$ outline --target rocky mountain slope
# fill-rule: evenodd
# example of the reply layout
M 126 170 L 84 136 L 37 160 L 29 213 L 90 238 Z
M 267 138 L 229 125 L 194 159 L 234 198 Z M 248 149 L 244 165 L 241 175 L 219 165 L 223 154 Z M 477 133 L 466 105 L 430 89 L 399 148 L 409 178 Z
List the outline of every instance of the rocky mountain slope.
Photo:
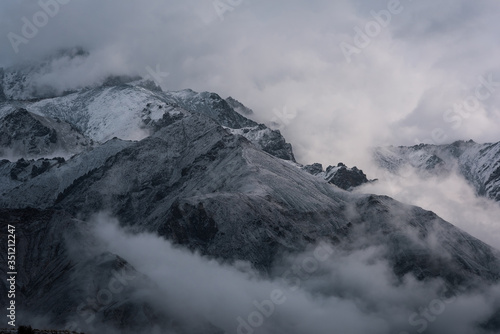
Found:
M 196 93 L 192 91 L 163 92 L 150 83 L 139 81 L 96 87 L 36 101 L 15 100 L 11 94 L 0 106 L 4 126 L 13 139 L 17 128 L 23 124 L 20 138 L 36 138 L 35 145 L 52 152 L 50 134 L 52 129 L 65 144 L 78 133 L 89 145 L 67 146 L 75 155 L 67 159 L 55 158 L 4 160 L 0 162 L 0 228 L 5 231 L 8 224 L 16 226 L 18 273 L 18 316 L 25 321 L 38 321 L 56 327 L 92 333 L 128 332 L 133 333 L 215 333 L 238 332 L 238 319 L 219 317 L 212 311 L 198 317 L 194 312 L 182 315 L 175 311 L 174 300 L 159 287 L 160 282 L 139 271 L 126 259 L 110 250 L 93 232 L 95 215 L 104 212 L 117 219 L 133 235 L 146 232 L 165 239 L 206 259 L 212 267 L 216 261 L 235 268 L 246 262 L 260 276 L 249 281 L 273 280 L 284 259 L 291 254 L 301 254 L 313 245 L 326 242 L 337 252 L 349 254 L 377 248 L 390 269 L 387 280 L 397 287 L 409 281 L 433 285 L 437 280 L 443 284 L 442 295 L 480 293 L 500 282 L 500 252 L 423 209 L 403 204 L 385 196 L 365 195 L 345 191 L 368 180 L 361 170 L 340 164 L 325 170 L 318 164 L 305 167 L 295 162 L 291 147 L 278 132 L 253 122 L 234 110 L 235 101 L 228 102 L 213 93 Z M 356 307 L 373 317 L 382 317 L 385 322 L 385 332 L 410 330 L 412 324 L 393 324 L 390 316 L 384 319 L 369 303 L 360 302 Z M 497 307 L 475 324 L 479 332 L 494 333 L 500 329 L 496 327 Z M 72 124 L 72 132 L 48 127 L 48 144 L 40 131 L 46 119 Z M 263 329 L 263 333 L 298 332 L 277 319 Z M 330 295 L 349 300 L 345 292 L 318 289 L 315 293 L 327 299 Z M 5 279 L 0 286 L 0 302 L 4 305 L 8 287 Z M 21 155 L 31 153 L 23 147 L 9 145 Z M 27 118 L 27 123 L 11 121 L 16 117 Z M 0 242 L 7 244 L 7 236 L 2 232 Z M 1 252 L 0 261 L 6 263 L 6 252 Z M 409 309 L 418 312 L 419 306 L 416 302 Z M 6 268 L 1 266 L 0 275 L 6 277 Z M 328 287 L 336 282 L 334 277 L 329 277 Z M 326 325 L 319 333 L 332 332 Z M 168 271 L 180 270 L 174 266 L 162 269 Z
M 375 161 L 382 167 L 392 172 L 396 172 L 400 169 L 406 166 L 414 167 L 424 175 L 447 174 L 454 170 L 458 170 L 474 187 L 478 195 L 484 196 L 500 202 L 500 143 L 495 143 L 479 144 L 471 141 L 458 141 L 448 145 L 430 145 L 422 144 L 410 147 L 398 147 L 380 148 L 375 150 L 374 155 Z
M 21 108 L 3 117 L 0 121 L 0 157 L 8 157 L 15 160 L 15 157 L 31 158 L 57 156 L 71 156 L 82 151 L 92 145 L 93 141 L 88 139 L 70 124 L 60 120 L 42 116 L 31 113 L 26 110 Z
M 12 100 L 0 103 L 0 117 L 4 117 L 23 108 L 35 115 L 61 120 L 71 124 L 88 139 L 98 142 L 104 142 L 115 137 L 127 140 L 138 140 L 147 137 L 166 112 L 173 113 L 179 113 L 183 110 L 202 114 L 211 118 L 223 126 L 236 130 L 240 129 L 240 134 L 246 137 L 267 152 L 285 159 L 294 161 L 293 153 L 291 147 L 277 130 L 272 130 L 263 125 L 258 124 L 246 118 L 234 111 L 225 100 L 216 94 L 207 92 L 197 93 L 191 90 L 186 90 L 178 92 L 162 92 L 151 82 L 140 80 L 131 83 L 114 86 L 102 86 L 77 92 L 60 97 L 50 98 L 34 102 Z

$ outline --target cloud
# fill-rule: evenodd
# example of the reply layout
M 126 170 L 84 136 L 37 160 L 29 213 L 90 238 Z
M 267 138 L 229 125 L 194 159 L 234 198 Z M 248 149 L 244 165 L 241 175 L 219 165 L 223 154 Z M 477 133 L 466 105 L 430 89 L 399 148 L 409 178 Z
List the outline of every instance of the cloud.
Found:
M 93 54 L 87 61 L 65 75 L 61 73 L 45 79 L 52 82 L 61 77 L 63 86 L 73 80 L 80 80 L 84 83 L 101 79 L 104 72 L 147 75 L 147 67 L 153 68 L 157 65 L 170 74 L 163 84 L 165 89 L 191 89 L 214 91 L 224 96 L 234 96 L 255 110 L 257 119 L 267 123 L 275 117 L 273 110 L 282 110 L 285 106 L 298 115 L 281 130 L 294 146 L 299 160 L 308 163 L 316 161 L 326 164 L 342 161 L 350 165 L 362 164 L 367 146 L 391 144 L 412 144 L 417 140 L 430 141 L 434 128 L 441 128 L 449 140 L 470 137 L 479 142 L 498 140 L 497 129 L 500 124 L 498 104 L 500 98 L 498 93 L 483 103 L 481 112 L 464 120 L 459 129 L 452 128 L 442 119 L 443 109 L 457 102 L 457 97 L 474 90 L 479 75 L 494 74 L 495 80 L 500 81 L 498 58 L 500 47 L 497 42 L 498 21 L 495 15 L 500 5 L 496 1 L 488 0 L 472 4 L 466 1 L 400 1 L 400 9 L 360 53 L 353 54 L 349 64 L 340 47 L 341 42 L 353 44 L 357 27 L 364 30 L 367 23 L 374 20 L 372 11 L 378 13 L 388 9 L 388 1 L 308 1 L 275 1 L 271 3 L 262 0 L 226 1 L 223 13 L 215 8 L 216 1 L 149 0 L 138 3 L 113 0 L 103 2 L 94 0 L 61 4 L 58 10 L 27 44 L 21 44 L 16 55 L 7 37 L 9 31 L 22 36 L 23 17 L 32 22 L 35 15 L 43 10 L 39 3 L 52 3 L 57 0 L 40 0 L 0 4 L 1 65 L 9 65 L 21 60 L 37 59 L 62 48 L 82 46 Z
M 491 315 L 498 289 L 488 288 L 484 295 L 480 293 L 447 298 L 440 296 L 443 286 L 439 280 L 420 282 L 408 275 L 402 282 L 397 279 L 383 257 L 383 248 L 372 248 L 346 253 L 327 245 L 312 245 L 307 252 L 288 256 L 275 267 L 270 275 L 264 275 L 252 270 L 248 264 L 225 264 L 179 247 L 153 234 L 131 234 L 118 227 L 117 221 L 104 215 L 96 217 L 95 235 L 105 245 L 105 249 L 118 254 L 151 279 L 158 287 L 153 304 L 181 323 L 187 332 L 207 330 L 208 323 L 222 329 L 227 333 L 333 333 L 360 333 L 417 332 L 425 327 L 426 333 L 454 332 L 459 333 L 472 333 L 476 323 L 485 320 Z
M 442 218 L 484 242 L 500 250 L 500 226 L 497 221 L 500 216 L 500 205 L 496 202 L 487 198 L 477 196 L 472 186 L 460 175 L 455 170 L 446 176 L 424 176 L 408 166 L 400 175 L 391 174 L 387 171 L 374 168 L 370 172 L 380 178 L 377 182 L 364 185 L 355 191 L 367 193 L 372 193 L 390 196 L 402 202 L 418 206 L 434 212 Z

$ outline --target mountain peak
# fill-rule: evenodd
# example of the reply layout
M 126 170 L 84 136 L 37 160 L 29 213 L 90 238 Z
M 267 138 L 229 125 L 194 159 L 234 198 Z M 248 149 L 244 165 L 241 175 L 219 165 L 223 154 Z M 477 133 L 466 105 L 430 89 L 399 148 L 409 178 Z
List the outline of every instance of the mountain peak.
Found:
M 249 116 L 253 115 L 253 110 L 247 107 L 237 100 L 233 98 L 231 96 L 227 98 L 226 97 L 226 102 L 236 111 L 241 114 L 245 116 Z

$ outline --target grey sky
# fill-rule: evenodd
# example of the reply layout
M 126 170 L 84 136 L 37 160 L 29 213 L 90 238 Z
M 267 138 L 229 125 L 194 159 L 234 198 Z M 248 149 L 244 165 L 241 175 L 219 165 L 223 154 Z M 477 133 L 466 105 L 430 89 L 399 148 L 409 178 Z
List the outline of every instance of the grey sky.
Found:
M 186 88 L 213 91 L 224 97 L 231 95 L 255 110 L 258 119 L 263 122 L 276 121 L 284 135 L 291 141 L 300 160 L 306 162 L 362 164 L 367 146 L 388 144 L 405 145 L 419 141 L 441 143 L 470 138 L 480 142 L 500 140 L 499 125 L 500 86 L 470 112 L 445 111 L 472 95 L 480 84 L 479 75 L 500 82 L 498 27 L 499 2 L 495 1 L 432 0 L 370 1 L 329 1 L 199 0 L 96 1 L 60 0 L 59 8 L 27 43 L 18 44 L 19 53 L 15 53 L 8 37 L 9 32 L 22 36 L 23 16 L 31 22 L 42 9 L 37 1 L 20 0 L 0 3 L 0 64 L 5 66 L 43 56 L 65 47 L 82 46 L 93 54 L 72 79 L 87 82 L 104 71 L 148 75 L 147 67 L 171 73 L 163 83 L 163 88 L 174 90 Z M 356 27 L 372 29 L 368 40 L 360 40 L 368 46 L 354 44 Z M 390 22 L 381 14 L 386 23 L 365 26 L 383 9 L 391 13 Z M 345 43 L 357 48 L 346 53 Z

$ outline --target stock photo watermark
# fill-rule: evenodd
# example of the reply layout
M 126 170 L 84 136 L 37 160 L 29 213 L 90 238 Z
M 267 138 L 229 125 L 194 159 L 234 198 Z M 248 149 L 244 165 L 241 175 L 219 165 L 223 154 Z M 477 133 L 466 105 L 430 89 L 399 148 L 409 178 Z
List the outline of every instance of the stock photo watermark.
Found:
M 241 5 L 244 1 L 245 0 L 214 0 L 213 2 L 213 6 L 217 15 L 221 21 L 224 21 L 224 17 L 227 12 L 231 12 L 235 10 L 235 8 Z
M 169 72 L 165 72 L 161 70 L 160 65 L 161 64 L 156 64 L 155 70 L 150 66 L 149 65 L 145 68 L 148 74 L 144 77 L 144 79 L 149 80 L 153 80 L 156 84 L 157 85 L 161 87 L 161 85 L 170 74 Z
M 76 309 L 77 316 L 86 324 L 89 325 L 96 319 L 96 314 L 112 303 L 115 295 L 122 293 L 129 284 L 136 279 L 136 275 L 131 275 L 127 274 L 125 269 L 123 269 L 119 272 L 113 269 L 112 273 L 112 277 L 109 281 L 107 287 L 99 290 L 94 297 L 89 297 L 83 302 L 78 305 Z M 73 321 L 66 324 L 65 329 L 72 331 L 81 331 L 81 330 L 77 321 Z
M 334 251 L 332 247 L 325 242 L 321 242 L 315 249 L 312 256 L 305 257 L 304 259 L 293 264 L 291 268 L 286 271 L 281 275 L 280 280 L 287 288 L 293 292 L 298 290 L 303 282 L 307 280 L 316 272 L 320 269 L 320 263 L 328 260 Z M 270 318 L 275 312 L 278 306 L 284 304 L 287 300 L 286 290 L 280 288 L 276 288 L 270 292 L 269 299 L 265 299 L 260 301 L 254 300 L 253 305 L 255 309 L 245 317 L 240 316 L 236 318 L 237 323 L 236 334 L 252 334 L 257 329 L 264 325 L 266 320 Z
M 352 63 L 352 56 L 360 53 L 371 44 L 372 40 L 376 38 L 380 35 L 384 28 L 388 27 L 394 16 L 401 14 L 403 12 L 404 8 L 400 0 L 390 0 L 387 4 L 386 8 L 379 11 L 369 11 L 373 19 L 365 23 L 363 27 L 357 26 L 353 27 L 354 35 L 352 38 L 352 44 L 344 41 L 339 44 L 341 50 L 348 63 Z M 406 0 L 411 2 L 413 0 Z
M 448 124 L 448 126 L 455 130 L 461 127 L 464 119 L 467 119 L 475 113 L 479 111 L 481 107 L 481 103 L 486 101 L 492 97 L 500 87 L 500 82 L 494 81 L 493 75 L 489 73 L 488 77 L 480 76 L 478 78 L 479 83 L 471 93 L 461 101 L 455 103 L 449 108 L 445 110 L 442 117 L 444 122 Z M 414 141 L 417 145 L 423 142 L 428 142 L 434 144 L 443 144 L 448 138 L 444 129 L 440 127 L 435 127 L 430 134 L 430 138 L 427 138 L 423 141 L 416 137 Z
M 295 119 L 297 115 L 297 114 L 296 110 L 292 111 L 285 105 L 281 110 L 277 108 L 273 108 L 273 113 L 275 115 L 271 118 L 271 122 L 270 127 L 274 130 L 282 130 L 287 126 Z
M 31 18 L 24 16 L 21 19 L 23 24 L 21 28 L 20 34 L 12 32 L 8 32 L 7 36 L 15 53 L 19 54 L 19 47 L 23 44 L 27 44 L 38 35 L 39 31 L 49 23 L 50 19 L 55 17 L 60 11 L 61 5 L 66 5 L 72 0 L 39 0 L 38 3 L 40 10 L 34 13 Z
M 8 271 L 6 280 L 8 284 L 7 299 L 8 297 L 7 317 L 8 319 L 7 324 L 12 327 L 16 327 L 16 280 L 17 276 L 16 263 L 16 235 L 15 226 L 9 224 L 7 227 L 7 265 Z
M 416 327 L 416 333 L 422 333 L 427 330 L 431 323 L 435 322 L 441 314 L 442 315 L 446 310 L 447 306 L 456 302 L 457 300 L 456 292 L 454 292 L 451 297 L 447 298 L 433 299 L 429 304 L 424 307 L 419 308 L 418 312 L 415 312 L 410 315 L 408 321 L 410 326 Z M 401 332 L 398 334 L 409 334 L 411 333 L 405 332 Z

